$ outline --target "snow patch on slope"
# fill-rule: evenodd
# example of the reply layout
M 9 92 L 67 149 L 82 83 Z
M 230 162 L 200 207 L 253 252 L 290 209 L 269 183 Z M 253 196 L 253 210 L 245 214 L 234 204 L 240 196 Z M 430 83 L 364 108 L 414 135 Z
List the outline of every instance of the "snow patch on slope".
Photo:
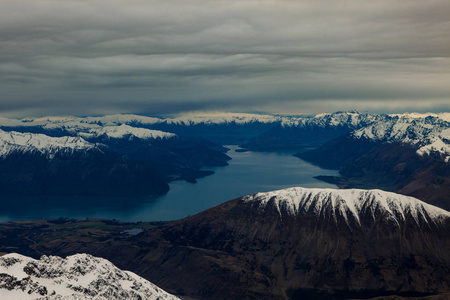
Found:
M 23 300 L 32 299 L 115 299 L 179 299 L 146 280 L 131 272 L 118 269 L 110 262 L 104 259 L 85 254 L 78 254 L 69 256 L 65 259 L 54 256 L 42 256 L 39 261 L 28 257 L 13 253 L 0 257 L 0 299 L 19 299 Z
M 348 224 L 350 224 L 349 218 L 353 218 L 360 226 L 362 216 L 368 214 L 374 219 L 383 216 L 399 224 L 409 217 L 413 218 L 416 223 L 420 225 L 420 219 L 427 223 L 431 222 L 438 224 L 444 220 L 450 218 L 450 213 L 444 210 L 425 203 L 415 198 L 401 195 L 394 193 L 377 190 L 343 189 L 344 190 L 330 189 L 321 189 L 297 187 L 245 196 L 241 199 L 245 202 L 258 202 L 260 208 L 265 208 L 269 202 L 273 203 L 281 216 L 284 212 L 292 216 L 311 214 L 318 216 L 322 216 L 326 213 L 327 209 L 331 208 L 332 217 L 336 223 L 339 216 L 343 217 Z

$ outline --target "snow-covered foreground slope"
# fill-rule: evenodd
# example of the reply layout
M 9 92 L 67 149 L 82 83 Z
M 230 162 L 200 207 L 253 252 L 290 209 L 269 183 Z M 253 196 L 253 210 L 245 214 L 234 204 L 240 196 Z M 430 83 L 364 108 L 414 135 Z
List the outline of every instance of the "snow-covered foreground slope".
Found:
M 378 218 L 386 218 L 398 224 L 403 223 L 409 218 L 419 225 L 423 222 L 438 225 L 445 219 L 450 219 L 450 212 L 425 203 L 415 198 L 401 195 L 394 193 L 377 190 L 343 189 L 345 190 L 327 189 L 313 189 L 296 187 L 264 193 L 259 193 L 243 197 L 243 202 L 254 202 L 258 203 L 260 208 L 264 208 L 270 203 L 276 207 L 280 215 L 287 214 L 293 216 L 312 214 L 318 217 L 331 218 L 337 222 L 338 216 L 343 217 L 348 224 L 350 218 L 356 220 L 357 224 L 361 225 L 361 220 L 369 215 L 374 221 Z
M 38 260 L 17 254 L 8 254 L 0 258 L 0 299 L 20 300 L 33 299 L 68 299 L 96 299 L 100 300 L 127 299 L 145 300 L 158 299 L 179 299 L 146 280 L 131 272 L 120 270 L 107 260 L 84 254 L 78 254 L 70 256 L 65 259 L 55 256 L 43 256 Z

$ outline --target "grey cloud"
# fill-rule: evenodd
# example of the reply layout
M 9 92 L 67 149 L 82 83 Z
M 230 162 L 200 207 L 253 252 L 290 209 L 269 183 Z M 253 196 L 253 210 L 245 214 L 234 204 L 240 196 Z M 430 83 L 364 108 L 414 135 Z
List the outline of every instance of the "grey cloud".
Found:
M 450 45 L 448 35 L 450 31 L 450 2 L 446 1 L 249 1 L 202 1 L 106 0 L 90 1 L 4 0 L 0 5 L 0 105 L 4 115 L 14 116 L 52 114 L 98 114 L 118 112 L 160 114 L 199 110 L 244 110 L 279 112 L 296 110 L 300 113 L 359 108 L 379 111 L 426 110 L 448 110 L 450 106 Z

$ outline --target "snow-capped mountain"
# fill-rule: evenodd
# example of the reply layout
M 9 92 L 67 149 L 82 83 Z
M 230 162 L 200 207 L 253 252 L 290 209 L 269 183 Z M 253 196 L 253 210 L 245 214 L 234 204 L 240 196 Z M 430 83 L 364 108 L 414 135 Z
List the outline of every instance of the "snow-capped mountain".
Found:
M 72 154 L 77 151 L 86 151 L 91 150 L 97 147 L 95 144 L 87 142 L 87 141 L 80 137 L 73 137 L 69 136 L 61 137 L 50 137 L 43 134 L 24 133 L 14 132 L 6 132 L 0 129 L 0 157 L 5 158 L 12 154 L 23 153 L 33 153 L 37 152 L 42 154 L 51 159 L 56 153 Z
M 380 218 L 384 218 L 395 223 L 399 226 L 409 219 L 413 221 L 419 226 L 433 224 L 438 226 L 446 220 L 450 222 L 450 212 L 425 203 L 415 198 L 401 195 L 394 193 L 377 190 L 343 189 L 345 190 L 324 189 L 290 188 L 271 192 L 262 193 L 246 196 L 241 199 L 245 202 L 249 202 L 256 203 L 260 209 L 264 209 L 269 205 L 274 206 L 281 217 L 286 214 L 290 216 L 314 215 L 318 218 L 325 218 L 333 220 L 337 223 L 339 218 L 343 219 L 349 225 L 354 226 L 349 222 L 356 221 L 356 226 L 362 226 L 361 222 L 368 216 L 371 222 L 375 221 Z
M 0 257 L 0 299 L 23 300 L 32 299 L 36 300 L 93 299 L 103 300 L 124 299 L 173 300 L 180 299 L 166 292 L 150 282 L 131 272 L 120 270 L 107 260 L 84 254 L 71 255 L 64 259 L 56 256 L 43 256 L 38 260 L 14 253 Z
M 437 153 L 443 156 L 444 160 L 448 162 L 450 158 L 450 122 L 446 121 L 446 114 L 441 116 L 437 115 L 428 115 L 406 114 L 408 115 L 394 116 L 384 121 L 375 123 L 355 131 L 351 133 L 351 136 L 358 139 L 365 139 L 377 142 L 386 143 L 390 143 L 397 142 L 410 145 L 416 149 L 419 155 L 428 155 L 432 153 Z
M 378 190 L 346 190 L 291 188 L 282 190 L 245 196 L 225 203 L 193 216 L 165 225 L 159 231 L 148 231 L 136 238 L 141 243 L 159 243 L 161 248 L 149 247 L 145 257 L 158 257 L 159 259 L 146 259 L 152 271 L 145 273 L 146 266 L 138 267 L 139 272 L 155 283 L 198 299 L 241 299 L 243 294 L 252 299 L 263 299 L 270 295 L 274 298 L 287 299 L 358 299 L 382 296 L 417 296 L 442 293 L 450 291 L 450 213 L 414 198 Z M 202 293 L 204 287 L 216 287 L 208 294 Z M 209 276 L 202 276 L 207 271 Z
M 89 129 L 85 131 L 76 131 L 75 133 L 78 135 L 88 139 L 97 138 L 104 136 L 108 138 L 122 139 L 123 138 L 130 137 L 148 140 L 155 139 L 164 139 L 173 138 L 177 136 L 172 133 L 165 132 L 157 130 L 153 130 L 142 128 L 133 127 L 128 125 L 123 124 L 118 126 L 109 125 L 103 126 L 99 126 Z

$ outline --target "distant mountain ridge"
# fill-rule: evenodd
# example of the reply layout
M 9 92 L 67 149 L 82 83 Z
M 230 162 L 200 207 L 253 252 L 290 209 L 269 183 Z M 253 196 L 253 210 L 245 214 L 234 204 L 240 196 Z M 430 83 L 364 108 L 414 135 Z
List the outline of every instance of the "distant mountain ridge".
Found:
M 0 118 L 0 127 L 5 130 L 28 131 L 53 135 L 73 135 L 80 131 L 94 130 L 103 126 L 113 126 L 128 125 L 133 127 L 157 130 L 173 133 L 185 137 L 205 138 L 213 142 L 221 145 L 232 144 L 239 144 L 271 128 L 275 124 L 279 124 L 283 118 L 277 116 L 257 114 L 223 113 L 224 114 L 201 115 L 194 115 L 182 116 L 174 118 L 159 118 L 134 115 L 113 115 L 97 117 L 72 117 L 68 116 L 56 117 L 28 118 L 20 120 Z
M 317 114 L 311 117 L 292 117 L 263 114 L 228 113 L 205 115 L 189 115 L 172 118 L 159 118 L 134 115 L 111 115 L 96 117 L 70 117 L 70 116 L 15 119 L 0 118 L 0 128 L 6 131 L 14 131 L 42 133 L 53 135 L 68 135 L 89 134 L 109 128 L 111 130 L 117 126 L 121 128 L 127 127 L 128 132 L 146 129 L 163 131 L 155 134 L 163 137 L 164 132 L 189 137 L 201 137 L 222 145 L 232 142 L 239 143 L 251 150 L 298 149 L 307 146 L 315 145 L 316 146 L 355 130 L 362 129 L 368 134 L 371 126 L 379 128 L 381 124 L 395 120 L 409 121 L 434 120 L 435 126 L 438 121 L 442 123 L 450 122 L 450 113 L 428 114 L 409 113 L 392 115 L 362 113 L 355 111 L 345 111 L 341 112 Z
M 308 148 L 315 147 L 354 130 L 385 119 L 387 115 L 360 113 L 356 111 L 351 111 L 347 112 L 337 112 L 329 114 L 319 114 L 310 118 L 284 118 L 281 123 L 244 144 L 242 147 L 252 150 L 257 151 L 288 150 L 300 150 L 303 148 Z
M 134 124 L 147 125 L 162 123 L 169 124 L 188 125 L 209 124 L 226 124 L 235 123 L 240 124 L 260 122 L 261 123 L 272 123 L 281 121 L 284 117 L 275 116 L 267 114 L 230 113 L 229 113 L 215 113 L 203 115 L 189 115 L 172 118 L 160 118 L 129 114 L 120 114 L 95 117 L 84 117 L 62 116 L 34 118 L 25 118 L 20 120 L 14 119 L 0 118 L 0 126 L 14 127 L 19 126 L 44 126 L 50 124 L 61 124 L 59 125 L 80 123 L 108 125 Z

